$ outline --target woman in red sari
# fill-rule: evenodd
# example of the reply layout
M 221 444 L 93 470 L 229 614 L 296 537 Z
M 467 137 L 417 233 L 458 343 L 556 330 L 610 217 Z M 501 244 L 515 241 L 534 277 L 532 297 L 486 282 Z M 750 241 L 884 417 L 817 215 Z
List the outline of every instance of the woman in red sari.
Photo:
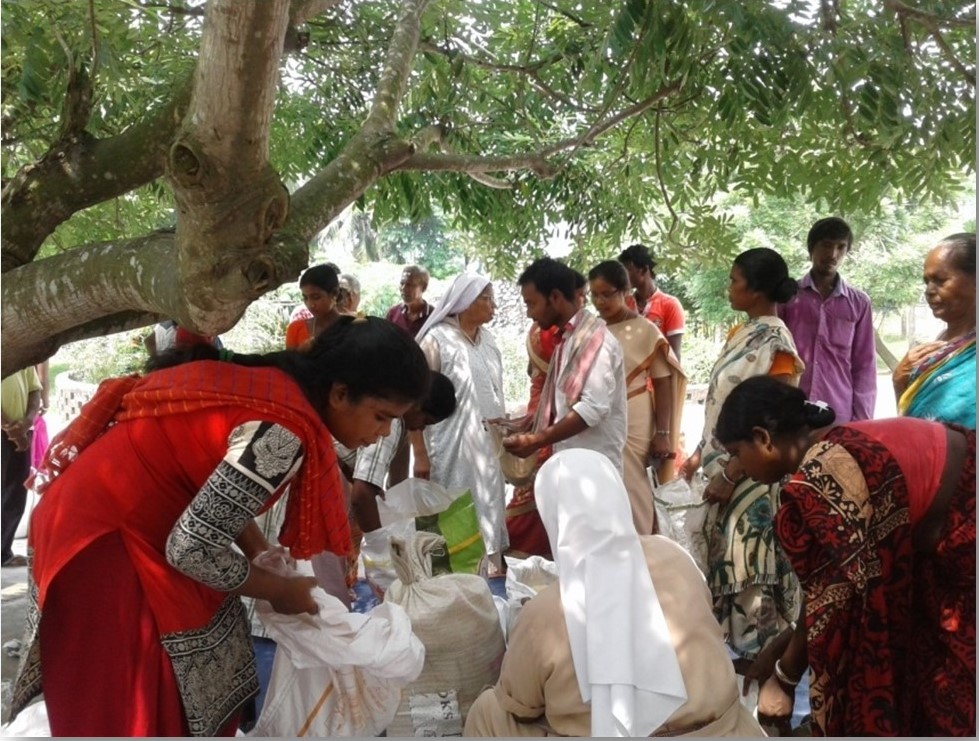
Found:
M 741 382 L 724 402 L 715 436 L 754 479 L 770 482 L 793 476 L 781 489 L 775 529 L 805 591 L 804 620 L 759 656 L 750 674 L 762 682 L 758 713 L 791 712 L 791 694 L 808 663 L 814 732 L 821 735 L 975 736 L 976 678 L 975 645 L 976 594 L 975 431 L 914 418 L 871 420 L 831 427 L 835 414 L 825 405 L 808 402 L 802 392 L 767 376 Z
M 75 421 L 55 439 L 33 485 L 42 496 L 33 514 L 28 545 L 30 598 L 26 647 L 13 692 L 13 715 L 43 690 L 53 736 L 191 736 L 234 735 L 239 710 L 258 690 L 249 630 L 239 595 L 265 599 L 281 614 L 315 613 L 314 578 L 278 576 L 251 563 L 268 546 L 253 520 L 288 489 L 285 520 L 278 540 L 298 559 L 326 551 L 347 554 L 351 539 L 332 438 L 352 448 L 375 442 L 427 389 L 430 374 L 421 351 L 406 333 L 382 319 L 343 317 L 304 352 L 288 351 L 261 356 L 238 356 L 203 345 L 159 357 L 149 374 L 105 381 Z

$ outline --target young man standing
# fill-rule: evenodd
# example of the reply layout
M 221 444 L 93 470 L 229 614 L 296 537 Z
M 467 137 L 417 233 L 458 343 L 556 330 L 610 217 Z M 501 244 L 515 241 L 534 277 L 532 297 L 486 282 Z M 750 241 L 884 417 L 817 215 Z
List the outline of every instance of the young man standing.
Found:
M 530 265 L 518 279 L 528 316 L 539 324 L 542 330 L 558 325 L 561 331 L 546 377 L 536 417 L 530 431 L 506 437 L 502 443 L 508 451 L 520 457 L 528 457 L 541 448 L 550 445 L 556 450 L 579 447 L 594 450 L 607 456 L 621 473 L 622 469 L 622 453 L 626 437 L 626 391 L 622 349 L 603 322 L 579 307 L 576 295 L 576 285 L 585 283 L 574 270 L 550 258 L 541 258 Z
M 42 385 L 33 365 L 5 377 L 0 384 L 0 395 L 2 399 L 2 434 L 0 441 L 2 448 L 2 553 L 0 557 L 0 566 L 5 567 L 28 565 L 24 556 L 14 554 L 12 548 L 19 524 L 26 508 L 27 498 L 26 480 L 31 471 L 31 449 L 33 426 L 41 407 Z
M 779 308 L 779 314 L 793 335 L 797 349 L 806 366 L 799 385 L 812 401 L 824 401 L 835 410 L 837 422 L 873 419 L 876 397 L 876 355 L 871 303 L 867 294 L 846 283 L 837 271 L 852 247 L 853 235 L 848 223 L 836 216 L 817 220 L 808 233 L 807 246 L 812 268 L 799 282 L 800 291 L 789 303 Z
M 634 289 L 634 297 L 637 311 L 658 327 L 668 341 L 678 361 L 681 359 L 681 346 L 682 336 L 685 330 L 685 314 L 682 306 L 678 299 L 658 289 L 655 270 L 656 263 L 645 246 L 641 244 L 632 244 L 616 258 L 626 267 L 630 282 Z

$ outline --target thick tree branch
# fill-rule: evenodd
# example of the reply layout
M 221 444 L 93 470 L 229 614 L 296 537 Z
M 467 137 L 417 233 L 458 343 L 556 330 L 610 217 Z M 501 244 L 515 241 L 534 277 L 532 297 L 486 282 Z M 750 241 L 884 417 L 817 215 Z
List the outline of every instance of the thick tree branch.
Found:
M 413 146 L 392 134 L 362 131 L 355 136 L 330 164 L 293 194 L 286 230 L 300 238 L 311 239 L 334 220 L 384 174 L 403 167 L 415 151 Z
M 189 114 L 190 125 L 207 137 L 207 155 L 223 162 L 234 162 L 236 167 L 245 171 L 260 169 L 266 163 L 268 135 L 288 14 L 288 0 L 267 0 L 257 3 L 239 3 L 228 0 L 212 0 L 208 3 Z
M 23 167 L 2 191 L 2 238 L 2 273 L 32 261 L 46 238 L 75 212 L 126 193 L 161 176 L 165 166 L 167 147 L 188 103 L 190 90 L 189 79 L 177 86 L 168 99 L 144 118 L 115 137 L 100 140 L 84 135 L 72 138 L 54 147 L 36 163 Z
M 238 318 L 255 298 L 279 284 L 271 246 L 272 235 L 285 224 L 289 195 L 267 160 L 269 131 L 289 9 L 288 0 L 241 3 L 234 0 L 211 0 L 207 6 L 194 89 L 185 123 L 171 147 L 166 167 L 177 205 L 177 270 L 188 306 L 183 322 L 201 330 L 223 325 L 229 317 Z
M 359 133 L 352 138 L 333 161 L 294 194 L 287 229 L 289 233 L 310 239 L 329 224 L 351 203 L 362 195 L 379 177 L 400 167 L 415 151 L 414 145 L 397 137 L 394 132 L 399 107 L 405 93 L 419 41 L 421 17 L 428 0 L 404 0 L 399 18 L 391 38 L 369 115 Z
M 399 19 L 394 30 L 369 114 L 365 126 L 379 130 L 393 130 L 399 108 L 407 87 L 419 41 L 422 14 L 429 0 L 403 0 Z
M 0 302 L 5 307 L 17 306 L 17 312 L 5 311 L 0 332 L 3 347 L 2 376 L 34 362 L 39 362 L 57 350 L 65 337 L 98 336 L 105 322 L 113 322 L 116 315 L 152 314 L 171 316 L 173 307 L 179 303 L 180 289 L 173 266 L 173 234 L 157 233 L 141 238 L 82 246 L 65 253 L 32 262 L 7 273 L 0 287 Z M 40 343 L 36 338 L 50 338 Z

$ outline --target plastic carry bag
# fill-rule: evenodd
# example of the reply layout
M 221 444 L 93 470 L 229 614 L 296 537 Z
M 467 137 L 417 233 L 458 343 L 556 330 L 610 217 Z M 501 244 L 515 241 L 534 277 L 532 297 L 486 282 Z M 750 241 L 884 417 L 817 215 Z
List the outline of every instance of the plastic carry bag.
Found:
M 423 668 L 425 652 L 422 642 L 413 634 L 410 620 L 404 610 L 395 604 L 382 604 L 367 614 L 351 613 L 335 598 L 316 587 L 312 593 L 319 607 L 318 615 L 282 615 L 275 612 L 267 601 L 256 600 L 256 611 L 277 647 L 269 685 L 261 716 L 249 736 L 295 737 L 376 736 L 385 729 L 394 717 L 401 699 L 402 688 L 418 677 Z
M 52 737 L 45 703 L 43 698 L 24 708 L 13 721 L 0 727 L 0 734 L 4 737 L 29 737 L 33 738 L 46 737 Z
M 516 486 L 523 486 L 531 482 L 535 478 L 539 455 L 539 451 L 526 458 L 519 457 L 506 450 L 503 446 L 502 439 L 521 430 L 503 421 L 496 421 L 484 420 L 484 427 L 489 432 L 493 442 L 494 450 L 499 460 L 501 470 L 507 483 Z
M 691 556 L 703 573 L 707 573 L 708 548 L 704 527 L 709 504 L 703 500 L 703 493 L 706 483 L 700 474 L 694 476 L 692 482 L 688 482 L 681 476 L 654 489 L 654 502 L 660 534 L 670 538 L 683 547 Z
M 390 546 L 391 537 L 408 541 L 417 531 L 428 531 L 442 536 L 447 544 L 434 559 L 434 573 L 476 573 L 485 552 L 485 546 L 480 534 L 478 518 L 472 496 L 468 490 L 450 491 L 435 482 L 416 478 L 410 478 L 387 490 L 385 498 L 377 497 L 378 510 L 382 528 L 364 534 L 361 550 L 366 579 L 376 593 L 384 594 L 396 577 Z
M 545 587 L 558 582 L 557 566 L 554 562 L 539 556 L 535 555 L 522 559 L 504 556 L 507 567 L 506 580 L 506 610 L 502 620 L 505 636 L 508 637 L 512 631 L 523 605 Z

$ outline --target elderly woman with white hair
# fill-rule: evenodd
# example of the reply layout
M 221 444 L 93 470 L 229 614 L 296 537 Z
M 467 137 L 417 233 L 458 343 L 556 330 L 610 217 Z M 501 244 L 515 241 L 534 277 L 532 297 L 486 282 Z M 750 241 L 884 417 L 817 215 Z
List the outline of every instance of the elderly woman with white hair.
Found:
M 427 477 L 449 489 L 469 489 L 472 494 L 492 574 L 503 571 L 502 555 L 509 545 L 505 523 L 505 482 L 490 434 L 484 427 L 483 420 L 501 417 L 505 414 L 502 357 L 491 333 L 483 326 L 493 319 L 495 308 L 493 285 L 487 277 L 462 272 L 454 281 L 416 336 L 432 370 L 448 376 L 456 388 L 456 412 L 444 421 L 426 428 L 422 440 L 415 436 L 415 475 Z
M 765 736 L 764 732 L 740 700 L 734 670 L 712 609 L 710 592 L 698 567 L 681 547 L 663 536 L 637 534 L 628 497 L 621 476 L 606 456 L 588 449 L 560 450 L 541 467 L 534 487 L 537 504 L 558 568 L 558 583 L 542 590 L 524 606 L 512 631 L 498 682 L 479 696 L 467 715 L 464 735 L 472 737 L 584 736 L 603 737 L 687 736 Z

